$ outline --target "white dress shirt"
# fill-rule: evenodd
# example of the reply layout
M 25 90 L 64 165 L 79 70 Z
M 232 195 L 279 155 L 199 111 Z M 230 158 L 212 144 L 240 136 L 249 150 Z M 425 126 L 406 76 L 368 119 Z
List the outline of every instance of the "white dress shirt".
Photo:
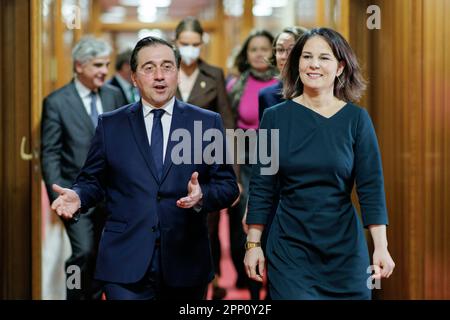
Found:
M 188 101 L 194 85 L 199 74 L 199 68 L 195 68 L 197 69 L 189 76 L 183 72 L 181 68 L 180 67 L 179 75 L 179 79 L 180 79 L 178 87 L 179 90 L 183 101 Z
M 86 111 L 89 116 L 91 115 L 91 102 L 92 98 L 90 94 L 91 94 L 91 90 L 85 86 L 75 77 L 74 83 L 77 91 L 82 101 Z M 99 95 L 97 91 L 96 96 L 96 103 L 97 111 L 99 115 L 103 113 L 103 109 L 101 100 Z
M 165 111 L 161 119 L 162 126 L 163 132 L 163 160 L 164 162 L 170 132 L 170 128 L 172 119 L 173 111 L 175 101 L 175 96 L 164 105 L 164 106 L 160 108 L 156 108 L 148 104 L 142 99 L 144 120 L 149 143 L 151 144 L 151 140 L 153 121 L 153 114 L 151 111 L 155 109 L 164 109 Z
M 174 105 L 175 101 L 175 97 L 174 97 L 160 109 L 164 109 L 165 111 L 161 119 L 162 126 L 163 132 L 163 160 L 164 162 L 170 132 L 170 128 L 172 119 Z M 153 122 L 153 114 L 151 111 L 154 109 L 159 109 L 147 104 L 142 98 L 143 112 L 144 118 L 148 140 L 151 146 L 151 137 Z M 203 204 L 202 198 L 193 208 L 195 212 L 200 212 L 202 208 L 202 202 Z

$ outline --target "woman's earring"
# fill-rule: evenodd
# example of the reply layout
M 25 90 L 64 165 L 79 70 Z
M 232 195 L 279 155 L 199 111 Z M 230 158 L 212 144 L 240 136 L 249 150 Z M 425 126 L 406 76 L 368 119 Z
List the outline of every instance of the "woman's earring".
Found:
M 344 83 L 341 79 L 340 76 L 337 76 L 337 77 L 339 84 L 340 87 L 344 87 Z

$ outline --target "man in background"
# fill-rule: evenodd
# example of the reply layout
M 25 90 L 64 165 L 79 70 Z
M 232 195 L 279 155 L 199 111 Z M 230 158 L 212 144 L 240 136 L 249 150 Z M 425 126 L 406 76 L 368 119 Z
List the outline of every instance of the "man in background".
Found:
M 132 83 L 131 76 L 132 72 L 130 64 L 130 60 L 132 53 L 132 49 L 128 49 L 117 55 L 115 67 L 116 73 L 109 82 L 109 84 L 119 89 L 121 93 L 124 100 L 126 100 L 128 104 L 136 102 L 140 99 L 139 91 Z
M 81 39 L 72 50 L 74 77 L 68 84 L 52 93 L 44 99 L 43 106 L 41 128 L 41 154 L 42 172 L 50 202 L 54 201 L 58 195 L 51 189 L 52 183 L 67 187 L 71 186 L 85 161 L 96 127 L 98 115 L 115 109 L 126 104 L 119 91 L 115 88 L 105 84 L 108 68 L 110 61 L 111 47 L 105 41 L 89 37 Z M 67 300 L 79 300 L 100 298 L 100 287 L 93 283 L 93 273 L 95 266 L 96 250 L 100 233 L 104 220 L 104 211 L 100 205 L 91 209 L 77 220 L 63 220 L 71 244 L 72 254 L 66 262 L 65 271 L 73 270 L 73 266 L 79 267 L 81 278 L 81 288 L 67 288 Z

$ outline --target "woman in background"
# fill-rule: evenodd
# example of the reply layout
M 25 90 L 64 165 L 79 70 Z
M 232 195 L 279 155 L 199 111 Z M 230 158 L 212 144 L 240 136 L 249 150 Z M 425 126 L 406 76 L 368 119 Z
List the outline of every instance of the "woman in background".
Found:
M 245 130 L 251 129 L 255 130 L 259 128 L 258 106 L 258 94 L 261 89 L 278 82 L 275 77 L 278 73 L 277 69 L 270 63 L 272 56 L 272 47 L 273 37 L 267 30 L 258 30 L 250 33 L 237 55 L 234 63 L 239 73 L 239 77 L 229 82 L 227 89 L 229 92 L 235 123 L 235 128 Z M 243 263 L 242 263 L 245 253 L 244 245 L 245 243 L 245 234 L 241 222 L 245 212 L 248 196 L 248 189 L 251 170 L 251 165 L 249 159 L 250 154 L 249 146 L 247 143 L 244 150 L 237 150 L 237 156 L 242 159 L 245 159 L 245 163 L 235 167 L 241 190 L 241 195 L 239 203 L 234 208 L 230 208 L 229 222 L 230 232 L 230 243 L 232 259 L 238 275 L 236 285 L 239 288 L 249 287 L 252 300 L 258 300 L 259 296 L 260 284 L 253 281 L 249 281 L 246 275 Z
M 303 27 L 286 27 L 275 38 L 273 44 L 273 57 L 272 62 L 277 68 L 280 74 L 281 74 L 290 52 L 299 38 L 308 30 Z M 277 83 L 260 90 L 258 97 L 259 105 L 259 120 L 261 120 L 264 110 L 268 108 L 284 101 L 282 94 L 282 81 L 278 79 Z
M 176 94 L 177 98 L 194 105 L 220 113 L 224 123 L 225 128 L 234 128 L 233 119 L 225 86 L 224 74 L 222 69 L 208 64 L 200 58 L 201 49 L 203 44 L 203 29 L 199 21 L 192 17 L 187 17 L 178 24 L 175 31 L 175 43 L 180 52 L 181 58 L 181 64 L 179 74 L 180 81 Z M 220 217 L 220 212 L 213 212 L 208 214 L 208 225 L 211 244 L 211 248 L 216 276 L 212 284 L 212 299 L 223 299 L 226 294 L 226 290 L 219 286 L 221 250 L 220 240 L 218 232 Z
M 296 42 L 308 29 L 301 27 L 287 27 L 280 32 L 275 38 L 273 44 L 273 51 L 274 57 L 271 62 L 276 66 L 279 72 L 281 73 L 286 62 L 289 54 Z M 261 120 L 264 110 L 280 103 L 284 100 L 282 96 L 282 81 L 278 80 L 275 84 L 261 89 L 258 96 L 259 106 L 259 120 Z M 279 199 L 279 192 L 274 193 L 273 205 L 270 216 L 267 221 L 266 227 L 262 235 L 262 247 L 264 250 L 271 223 L 275 214 Z M 248 227 L 246 223 L 246 213 L 242 220 L 243 229 L 246 234 L 248 231 Z M 271 299 L 269 294 L 267 291 L 266 299 Z M 270 281 L 267 278 L 267 283 Z

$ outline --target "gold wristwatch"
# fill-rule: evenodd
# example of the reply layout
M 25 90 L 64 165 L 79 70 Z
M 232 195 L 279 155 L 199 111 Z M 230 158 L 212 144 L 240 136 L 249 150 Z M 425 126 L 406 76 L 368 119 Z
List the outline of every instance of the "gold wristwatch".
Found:
M 255 242 L 247 241 L 245 244 L 245 249 L 248 250 L 252 248 L 259 247 L 261 247 L 261 242 Z

